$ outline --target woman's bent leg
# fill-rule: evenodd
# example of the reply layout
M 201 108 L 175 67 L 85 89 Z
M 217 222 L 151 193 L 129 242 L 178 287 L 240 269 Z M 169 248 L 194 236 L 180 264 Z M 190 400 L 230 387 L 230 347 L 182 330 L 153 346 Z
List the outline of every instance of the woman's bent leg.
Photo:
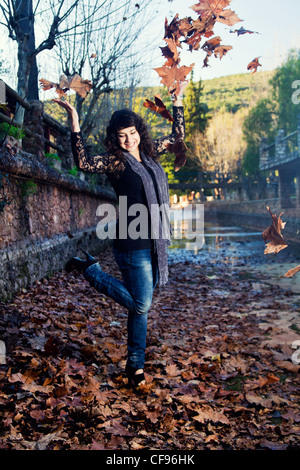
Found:
M 90 284 L 93 287 L 99 292 L 104 294 L 111 298 L 124 307 L 128 309 L 134 308 L 134 304 L 133 299 L 131 295 L 128 291 L 123 282 L 108 274 L 101 270 L 99 263 L 95 263 L 83 272 L 83 275 Z
M 128 355 L 127 366 L 134 369 L 139 369 L 144 368 L 147 327 L 147 315 L 152 303 L 153 292 L 157 282 L 157 263 L 155 262 L 150 249 L 148 250 L 140 250 L 125 252 L 121 252 L 114 250 L 116 260 L 119 266 L 123 278 L 123 282 L 108 274 L 101 270 L 99 263 L 94 264 L 83 272 L 84 277 L 95 289 L 113 299 L 128 310 Z

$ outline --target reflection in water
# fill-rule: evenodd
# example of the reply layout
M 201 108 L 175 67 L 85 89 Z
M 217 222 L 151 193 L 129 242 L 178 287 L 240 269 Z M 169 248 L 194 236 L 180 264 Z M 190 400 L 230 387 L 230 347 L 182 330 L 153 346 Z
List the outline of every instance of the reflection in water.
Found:
M 289 249 L 283 250 L 276 255 L 264 255 L 265 244 L 262 238 L 262 231 L 257 231 L 238 226 L 223 226 L 216 223 L 208 223 L 198 224 L 198 232 L 196 220 L 193 220 L 191 225 L 191 219 L 195 219 L 195 215 L 190 211 L 185 211 L 180 214 L 175 210 L 171 210 L 171 223 L 173 230 L 173 237 L 169 252 L 170 261 L 188 261 L 202 264 L 220 262 L 233 265 L 259 264 L 286 261 L 289 259 L 294 261 L 300 258 L 300 248 L 298 244 L 293 244 L 289 243 Z M 180 220 L 183 214 L 184 218 Z

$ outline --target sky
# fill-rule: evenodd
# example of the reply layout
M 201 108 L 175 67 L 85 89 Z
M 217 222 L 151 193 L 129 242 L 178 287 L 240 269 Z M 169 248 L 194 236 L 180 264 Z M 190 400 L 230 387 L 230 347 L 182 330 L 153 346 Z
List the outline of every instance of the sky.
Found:
M 221 60 L 212 56 L 209 61 L 210 67 L 203 68 L 204 51 L 181 52 L 181 65 L 190 65 L 195 62 L 194 73 L 194 80 L 206 80 L 231 74 L 248 73 L 247 66 L 257 56 L 262 66 L 258 70 L 266 71 L 273 70 L 284 62 L 290 49 L 300 49 L 300 0 L 232 0 L 230 6 L 243 21 L 232 27 L 217 23 L 214 29 L 214 33 L 222 38 L 222 44 L 234 46 Z M 159 85 L 160 79 L 153 68 L 163 66 L 164 60 L 159 47 L 165 45 L 163 40 L 165 16 L 169 23 L 178 12 L 180 19 L 189 16 L 197 20 L 197 14 L 190 8 L 197 0 L 152 0 L 153 10 L 153 18 L 149 25 L 145 25 L 145 33 L 141 42 L 150 43 L 153 56 L 145 68 L 144 85 Z M 9 61 L 12 70 L 17 70 L 16 43 L 8 42 L 7 31 L 2 29 L 0 33 L 0 49 L 4 49 L 4 54 L 9 55 Z M 259 34 L 246 34 L 239 37 L 235 34 L 230 33 L 230 29 L 237 29 L 242 26 L 246 29 L 258 32 Z M 47 54 L 53 54 L 53 51 L 44 51 L 38 59 L 45 64 L 47 72 L 51 71 L 51 62 L 47 58 Z M 56 69 L 53 68 L 53 74 L 57 75 Z M 42 65 L 40 73 L 45 73 Z M 16 83 L 10 83 L 14 88 Z M 40 28 L 37 23 L 36 28 Z
M 242 21 L 231 27 L 218 23 L 214 29 L 214 33 L 222 38 L 222 44 L 234 46 L 222 60 L 212 57 L 209 62 L 211 67 L 203 68 L 204 51 L 187 52 L 181 55 L 181 65 L 189 65 L 195 62 L 194 73 L 194 78 L 205 80 L 222 76 L 241 73 L 248 73 L 247 66 L 254 58 L 258 57 L 262 66 L 257 70 L 273 70 L 284 62 L 290 49 L 300 49 L 300 0 L 232 0 L 230 7 Z M 180 18 L 189 16 L 196 20 L 197 15 L 190 7 L 198 2 L 191 0 L 175 0 L 171 2 L 164 0 L 161 4 L 161 9 L 170 22 L 177 12 Z M 252 31 L 258 32 L 259 34 L 247 34 L 237 37 L 237 34 L 230 33 L 230 29 L 238 29 L 242 26 Z M 161 26 L 155 21 L 158 37 L 163 37 L 163 20 Z M 164 64 L 162 59 L 158 66 Z

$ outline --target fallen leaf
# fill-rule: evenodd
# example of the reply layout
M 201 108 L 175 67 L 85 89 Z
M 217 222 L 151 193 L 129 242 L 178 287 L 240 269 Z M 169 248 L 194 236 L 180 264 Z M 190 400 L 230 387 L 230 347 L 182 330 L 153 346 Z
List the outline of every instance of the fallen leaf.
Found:
M 288 277 L 286 278 L 292 277 L 297 273 L 300 271 L 300 265 L 297 266 L 291 269 L 285 273 L 284 277 Z
M 200 407 L 198 407 L 194 410 L 198 413 L 196 416 L 193 416 L 193 420 L 203 424 L 208 421 L 215 423 L 230 424 L 230 423 L 229 419 L 225 416 L 223 412 L 221 412 L 214 410 L 209 406 L 208 405 L 204 405 Z

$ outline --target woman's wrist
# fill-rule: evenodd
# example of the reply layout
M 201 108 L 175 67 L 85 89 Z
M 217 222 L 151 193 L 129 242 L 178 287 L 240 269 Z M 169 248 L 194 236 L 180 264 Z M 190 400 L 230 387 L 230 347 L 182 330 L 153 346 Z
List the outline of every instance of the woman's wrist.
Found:
M 173 106 L 183 106 L 182 99 L 183 96 L 182 95 L 178 95 L 178 96 L 174 93 L 171 94 L 171 99 Z
M 182 98 L 180 97 L 176 97 L 178 98 L 172 101 L 173 106 L 179 107 L 183 106 Z
M 74 132 L 80 132 L 80 128 L 78 116 L 72 114 L 71 116 L 70 114 L 71 124 L 71 131 Z

